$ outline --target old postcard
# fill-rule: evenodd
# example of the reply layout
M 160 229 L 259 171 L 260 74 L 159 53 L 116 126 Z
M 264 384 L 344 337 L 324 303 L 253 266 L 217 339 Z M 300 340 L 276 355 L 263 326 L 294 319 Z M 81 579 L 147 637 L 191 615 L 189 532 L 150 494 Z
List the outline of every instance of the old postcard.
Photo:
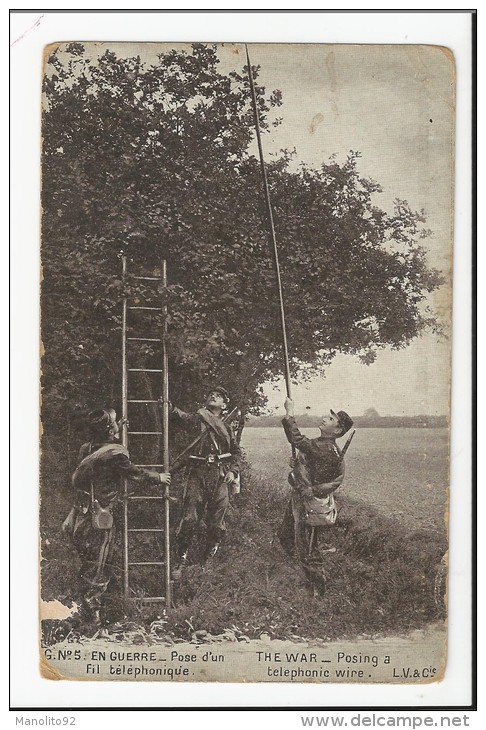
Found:
M 455 76 L 454 57 L 445 47 L 420 45 L 188 44 L 63 42 L 45 48 L 42 99 L 42 386 L 40 666 L 46 679 L 423 684 L 441 681 L 447 662 L 447 610 L 451 291 Z

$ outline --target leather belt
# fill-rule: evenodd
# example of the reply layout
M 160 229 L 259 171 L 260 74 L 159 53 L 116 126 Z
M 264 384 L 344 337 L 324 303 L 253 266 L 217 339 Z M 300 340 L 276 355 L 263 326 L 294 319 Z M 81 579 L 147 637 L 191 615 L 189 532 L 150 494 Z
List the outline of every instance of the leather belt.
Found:
M 201 464 L 212 465 L 218 465 L 233 457 L 231 453 L 227 453 L 225 454 L 210 454 L 204 457 L 202 456 L 190 455 L 189 459 L 200 462 Z

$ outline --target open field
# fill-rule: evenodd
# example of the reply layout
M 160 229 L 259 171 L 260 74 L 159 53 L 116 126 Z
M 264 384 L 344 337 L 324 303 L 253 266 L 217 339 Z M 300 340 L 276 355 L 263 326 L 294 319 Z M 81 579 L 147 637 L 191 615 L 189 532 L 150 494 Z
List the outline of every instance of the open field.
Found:
M 364 502 L 384 516 L 396 518 L 402 525 L 411 529 L 425 529 L 444 533 L 449 481 L 448 464 L 448 429 L 374 429 L 357 430 L 347 455 L 345 482 L 337 493 L 337 497 L 344 496 Z M 290 448 L 282 428 L 246 428 L 243 433 L 242 442 L 254 471 L 260 474 L 279 491 L 282 487 L 286 489 Z M 318 429 L 302 429 L 303 434 L 313 438 L 318 435 Z
M 445 583 L 437 591 L 437 580 L 446 546 L 444 516 L 447 488 L 447 430 L 369 429 L 358 431 L 350 448 L 345 483 L 337 494 L 339 513 L 337 523 L 324 537 L 336 550 L 326 557 L 323 572 L 327 587 L 315 596 L 299 564 L 284 553 L 275 535 L 290 494 L 287 482 L 289 447 L 280 428 L 245 429 L 242 440 L 247 456 L 242 475 L 242 493 L 234 498 L 228 516 L 228 536 L 215 560 L 201 564 L 197 542 L 191 555 L 193 561 L 175 587 L 176 609 L 171 612 L 164 630 L 173 637 L 187 641 L 195 630 L 205 630 L 216 636 L 230 629 L 255 640 L 264 633 L 273 638 L 315 637 L 329 641 L 347 637 L 399 635 L 444 618 L 445 612 L 441 599 Z M 75 598 L 79 560 L 70 542 L 61 533 L 60 526 L 71 504 L 68 473 L 56 467 L 54 450 L 45 460 L 41 507 L 42 563 L 42 597 L 46 600 L 60 599 L 67 606 Z M 158 612 L 151 608 L 148 614 L 138 609 L 130 611 L 132 625 L 148 627 Z M 180 497 L 182 485 L 176 480 L 172 493 Z M 173 505 L 173 525 L 177 524 L 179 506 Z M 135 595 L 144 595 L 140 584 Z

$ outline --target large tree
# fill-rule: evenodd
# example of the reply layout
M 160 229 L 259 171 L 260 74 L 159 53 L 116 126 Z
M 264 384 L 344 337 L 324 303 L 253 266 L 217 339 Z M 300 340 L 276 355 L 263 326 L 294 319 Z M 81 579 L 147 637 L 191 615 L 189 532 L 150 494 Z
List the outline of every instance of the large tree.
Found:
M 245 72 L 219 73 L 216 48 L 197 43 L 190 52 L 170 51 L 159 55 L 157 64 L 147 65 L 138 58 L 120 58 L 110 51 L 92 57 L 93 47 L 71 44 L 54 49 L 47 61 L 44 82 L 42 193 L 42 251 L 43 415 L 47 430 L 61 427 L 60 413 L 118 399 L 120 387 L 120 316 L 123 291 L 139 302 L 161 300 L 169 306 L 171 397 L 183 405 L 192 404 L 213 379 L 229 387 L 245 412 L 257 412 L 265 402 L 260 386 L 283 371 L 278 307 L 258 162 L 250 152 L 254 124 Z M 352 353 L 370 364 L 381 347 L 402 348 L 425 329 L 438 325 L 425 304 L 426 296 L 442 282 L 437 271 L 428 268 L 421 240 L 426 235 L 424 214 L 411 211 L 406 202 L 397 200 L 392 215 L 376 206 L 380 185 L 359 175 L 356 152 L 340 164 L 333 159 L 317 168 L 298 167 L 286 152 L 267 166 L 285 290 L 292 373 L 305 376 L 327 366 L 337 352 Z M 147 282 L 121 281 L 119 252 L 127 254 L 130 270 L 148 274 L 159 270 L 162 257 L 168 261 L 169 287 L 156 293 Z M 280 94 L 256 86 L 263 129 L 269 128 L 272 107 L 280 105 Z M 157 353 L 145 344 L 138 351 L 148 363 Z M 145 397 L 159 387 L 146 381 L 138 386 Z

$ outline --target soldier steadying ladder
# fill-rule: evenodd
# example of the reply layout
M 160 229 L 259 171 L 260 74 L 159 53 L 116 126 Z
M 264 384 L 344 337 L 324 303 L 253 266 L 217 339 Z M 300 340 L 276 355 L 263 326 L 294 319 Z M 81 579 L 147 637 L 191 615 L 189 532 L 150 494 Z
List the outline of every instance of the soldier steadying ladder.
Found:
M 70 537 L 79 555 L 81 562 L 78 585 L 79 619 L 94 631 L 107 622 L 105 599 L 107 591 L 115 584 L 115 567 L 113 563 L 116 535 L 121 527 L 121 513 L 119 508 L 124 498 L 124 484 L 127 479 L 131 486 L 147 483 L 169 485 L 171 480 L 170 474 L 143 469 L 131 463 L 128 450 L 118 441 L 120 423 L 113 408 L 94 410 L 87 415 L 90 441 L 82 445 L 79 454 L 79 463 L 72 477 L 74 505 L 63 524 L 63 532 Z
M 187 460 L 188 474 L 182 507 L 182 517 L 177 534 L 176 546 L 179 569 L 189 563 L 189 551 L 195 531 L 204 515 L 207 527 L 207 541 L 205 557 L 210 558 L 215 556 L 226 533 L 225 515 L 229 504 L 230 490 L 235 491 L 238 487 L 240 470 L 239 459 L 241 452 L 230 424 L 224 422 L 222 416 L 226 409 L 230 400 L 227 390 L 219 385 L 210 390 L 206 399 L 205 406 L 194 413 L 187 413 L 174 406 L 170 405 L 170 418 L 194 435 L 200 435 L 190 453 Z

